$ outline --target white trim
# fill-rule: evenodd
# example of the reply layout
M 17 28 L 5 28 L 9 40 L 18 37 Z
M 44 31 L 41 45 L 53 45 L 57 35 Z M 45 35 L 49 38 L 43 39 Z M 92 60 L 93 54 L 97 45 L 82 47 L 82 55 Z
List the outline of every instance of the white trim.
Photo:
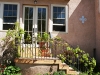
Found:
M 53 7 L 56 6 L 61 7 L 65 7 L 65 28 L 66 26 L 65 32 L 60 32 L 63 33 L 68 33 L 68 6 L 67 5 L 55 4 L 51 4 L 51 16 L 50 27 L 48 27 L 52 29 L 49 29 L 51 33 L 52 32 L 56 32 L 54 33 L 58 32 L 57 33 L 61 31 L 53 31 L 53 25 L 56 25 L 54 24 L 53 23 Z M 61 26 L 64 24 L 57 24 Z
M 0 30 L 3 30 L 3 24 L 14 24 L 12 23 L 3 23 L 3 14 L 4 8 L 4 4 L 16 4 L 17 6 L 17 22 L 19 22 L 19 16 L 20 4 L 15 2 L 0 2 L 0 11 L 1 9 L 0 14 L 0 21 L 1 25 L 0 26 Z M 5 30 L 4 29 L 4 31 L 5 31 Z
M 0 14 L 0 30 L 3 30 L 3 5 L 0 1 L 0 11 L 1 9 Z
M 47 19 L 48 11 L 47 13 L 48 9 L 46 6 L 36 6 L 37 8 L 37 12 L 38 14 L 38 8 L 46 8 L 46 25 L 45 29 L 46 27 L 46 33 L 47 31 L 47 27 L 48 27 L 47 23 Z M 36 18 L 39 16 L 37 14 L 37 17 Z
M 33 8 L 33 20 L 32 18 L 33 22 L 33 26 L 35 27 L 32 28 L 32 32 L 34 32 L 33 29 L 34 28 L 38 28 L 37 22 L 38 24 L 37 19 L 38 21 L 38 8 L 45 8 L 46 10 L 46 20 L 45 18 L 46 24 L 45 31 L 47 31 L 47 15 L 48 11 L 47 13 L 48 8 L 45 6 L 32 6 L 24 5 L 23 8 L 23 30 L 24 28 L 25 24 L 24 26 L 25 14 L 25 7 L 29 7 Z M 35 38 L 36 36 L 37 38 L 37 35 L 38 29 L 37 32 L 34 33 Z M 38 47 L 38 44 L 35 45 Z M 33 33 L 32 36 L 33 38 Z M 23 35 L 23 37 L 24 37 L 24 36 Z
M 47 17 L 48 13 L 47 15 L 48 11 L 47 13 L 48 9 L 46 6 L 32 6 L 24 5 L 23 8 L 23 25 L 24 23 L 25 18 L 24 20 L 25 12 L 25 7 L 32 7 L 33 9 L 33 27 L 34 25 L 36 29 L 37 28 L 37 24 L 38 16 L 38 8 L 46 8 L 46 28 L 45 26 L 47 32 L 47 26 L 48 28 L 47 23 Z M 24 30 L 24 25 L 23 28 Z

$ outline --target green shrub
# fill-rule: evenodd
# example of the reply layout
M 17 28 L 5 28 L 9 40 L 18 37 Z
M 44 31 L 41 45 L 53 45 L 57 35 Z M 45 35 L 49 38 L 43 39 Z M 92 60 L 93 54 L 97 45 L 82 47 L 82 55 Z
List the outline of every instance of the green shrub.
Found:
M 64 71 L 56 71 L 58 72 L 54 72 L 53 75 L 66 75 Z M 45 75 L 52 75 L 48 73 L 44 73 L 46 74 L 42 74 Z
M 82 72 L 88 72 L 88 73 L 92 73 L 93 72 L 93 70 L 95 67 L 96 66 L 96 60 L 93 58 L 90 57 L 89 54 L 79 48 L 79 47 L 73 48 L 69 46 L 67 47 L 67 50 L 66 50 L 64 55 L 66 57 L 66 62 L 70 63 L 70 64 L 79 65 L 79 66 Z M 73 61 L 73 60 L 75 60 Z M 73 63 L 73 62 L 75 62 Z M 75 61 L 76 60 L 76 61 Z M 77 63 L 78 63 L 78 64 Z M 75 66 L 74 66 L 75 67 Z M 79 70 L 79 69 L 78 69 Z
M 9 66 L 5 68 L 3 74 L 4 75 L 21 75 L 20 71 L 21 69 L 19 67 L 15 66 Z
M 88 75 L 88 73 L 81 73 L 78 75 Z

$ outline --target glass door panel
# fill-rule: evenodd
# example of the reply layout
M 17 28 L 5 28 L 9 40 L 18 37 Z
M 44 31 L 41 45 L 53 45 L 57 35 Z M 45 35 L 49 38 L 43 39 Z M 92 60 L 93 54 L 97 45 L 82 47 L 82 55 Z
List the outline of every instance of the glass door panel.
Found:
M 24 35 L 24 39 L 26 44 L 31 44 L 32 42 L 32 34 L 33 22 L 33 7 L 25 7 L 25 13 L 24 26 L 25 34 Z
M 38 6 L 40 7 L 36 6 L 25 6 L 24 11 L 24 28 L 25 32 L 24 36 L 25 44 L 30 44 L 34 43 L 35 39 L 34 41 L 34 37 L 37 37 L 37 34 L 38 32 L 41 33 L 42 36 L 42 33 L 46 31 L 47 17 L 47 8 L 46 7 L 42 7 Z M 32 38 L 27 38 L 30 37 Z
M 46 31 L 46 13 L 47 9 L 44 7 L 39 7 L 38 10 L 38 32 L 42 33 Z

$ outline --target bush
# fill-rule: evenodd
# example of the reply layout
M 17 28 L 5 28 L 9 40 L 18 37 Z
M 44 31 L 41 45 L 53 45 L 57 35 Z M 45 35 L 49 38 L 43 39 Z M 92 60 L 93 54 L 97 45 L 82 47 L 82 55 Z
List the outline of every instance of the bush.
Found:
M 5 68 L 3 74 L 4 75 L 21 75 L 20 71 L 21 69 L 19 67 L 15 66 L 9 66 Z
M 67 47 L 67 50 L 64 52 L 64 55 L 66 57 L 66 63 L 68 64 L 68 63 L 74 65 L 74 67 L 76 67 L 77 68 L 77 70 L 80 70 L 81 72 L 88 72 L 88 73 L 92 73 L 94 68 L 95 68 L 96 65 L 96 60 L 94 58 L 92 58 L 89 55 L 89 54 L 82 50 L 79 47 L 73 48 L 69 46 L 69 47 Z M 79 67 L 76 67 L 76 66 L 79 66 Z M 75 66 L 76 65 L 76 66 Z M 80 68 L 80 69 L 79 69 Z
M 64 71 L 56 71 L 58 72 L 54 72 L 53 75 L 66 75 Z M 46 74 L 42 74 L 45 75 L 52 75 L 48 73 L 44 73 Z

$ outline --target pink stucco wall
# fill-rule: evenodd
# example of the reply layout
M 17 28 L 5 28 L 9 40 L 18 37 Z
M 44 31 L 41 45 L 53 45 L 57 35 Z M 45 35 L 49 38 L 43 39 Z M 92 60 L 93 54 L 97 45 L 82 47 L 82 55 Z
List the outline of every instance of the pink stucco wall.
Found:
M 24 17 L 22 16 L 23 12 L 23 5 L 33 5 L 37 6 L 37 5 L 41 6 L 39 5 L 44 5 L 48 7 L 48 17 L 49 17 L 48 21 L 48 25 L 50 25 L 49 23 L 49 19 L 51 19 L 50 16 L 51 12 L 50 14 L 51 9 L 50 11 L 51 7 L 50 9 L 51 4 L 61 4 L 68 5 L 69 9 L 68 14 L 69 15 L 68 20 L 68 33 L 59 33 L 58 35 L 62 37 L 64 39 L 70 44 L 74 47 L 78 46 L 76 45 L 80 46 L 80 48 L 84 50 L 89 53 L 90 53 L 91 56 L 93 56 L 93 49 L 97 47 L 98 50 L 100 48 L 99 45 L 100 41 L 97 41 L 98 43 L 96 47 L 96 39 L 97 39 L 100 39 L 99 37 L 100 37 L 98 34 L 97 38 L 96 37 L 97 34 L 95 33 L 97 32 L 99 33 L 99 27 L 98 23 L 96 27 L 95 25 L 95 0 L 69 0 L 71 1 L 65 0 L 36 0 L 38 1 L 37 4 L 34 4 L 34 0 L 0 0 L 0 1 L 11 2 L 19 2 L 20 4 L 20 18 Z M 84 17 L 88 20 L 86 21 L 84 22 L 86 23 L 81 24 L 83 23 L 79 20 L 82 16 L 86 16 Z M 100 17 L 100 16 L 96 15 L 98 17 Z M 97 31 L 96 30 L 96 28 L 98 28 Z M 96 3 L 98 3 L 97 0 Z M 96 12 L 97 14 L 98 12 L 98 11 Z M 96 9 L 98 10 L 97 7 Z
M 95 21 L 95 13 L 94 9 L 95 11 L 95 7 L 94 5 L 95 1 L 93 0 L 71 0 L 68 2 L 69 8 L 69 19 L 68 23 L 69 21 L 68 26 L 68 34 L 61 34 L 64 39 L 73 46 L 76 47 L 77 45 L 81 47 L 80 48 L 84 50 L 89 53 L 90 53 L 91 56 L 93 56 L 93 50 L 96 46 L 96 42 L 95 44 L 96 39 L 96 35 L 95 32 L 96 34 Z M 79 19 L 80 18 L 83 16 L 86 16 L 84 17 L 88 20 L 86 21 L 85 22 L 83 25 Z
M 96 48 L 97 48 L 96 52 L 97 58 L 97 62 L 100 62 L 100 6 L 99 8 L 100 5 L 99 0 L 96 0 L 95 3 L 95 11 L 96 21 L 95 19 L 96 23 Z

